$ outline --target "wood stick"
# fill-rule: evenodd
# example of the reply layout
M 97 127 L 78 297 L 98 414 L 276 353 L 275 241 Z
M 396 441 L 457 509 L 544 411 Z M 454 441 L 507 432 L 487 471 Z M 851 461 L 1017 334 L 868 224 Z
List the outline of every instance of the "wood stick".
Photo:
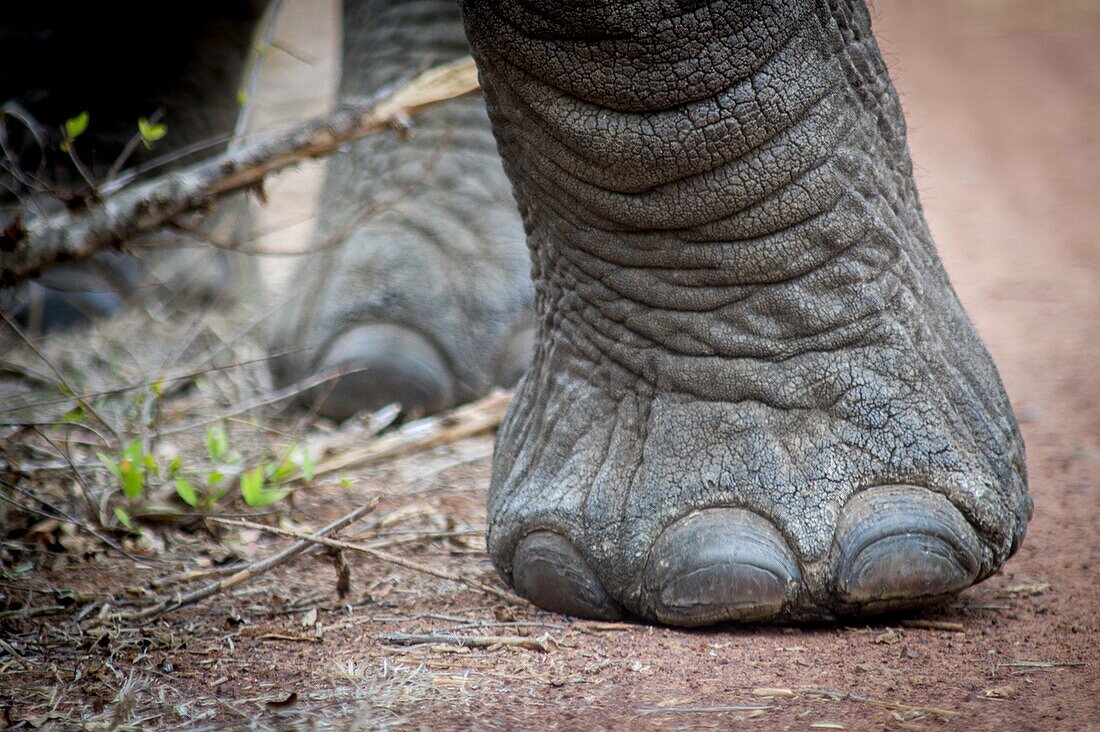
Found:
M 351 467 L 379 462 L 479 434 L 494 429 L 502 422 L 513 393 L 496 391 L 487 396 L 442 415 L 423 419 L 408 423 L 396 430 L 372 440 L 361 447 L 350 450 L 318 462 L 312 473 L 316 476 L 343 470 Z M 297 474 L 289 480 L 301 479 L 301 475 Z
M 952 632 L 965 632 L 965 626 L 959 622 L 927 619 L 914 618 L 902 620 L 901 625 L 907 628 L 938 630 Z

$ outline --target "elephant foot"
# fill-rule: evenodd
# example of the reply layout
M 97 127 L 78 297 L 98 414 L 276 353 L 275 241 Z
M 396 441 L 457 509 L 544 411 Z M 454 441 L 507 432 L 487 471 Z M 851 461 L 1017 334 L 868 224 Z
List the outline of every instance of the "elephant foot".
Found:
M 274 381 L 283 386 L 335 376 L 302 395 L 298 405 L 337 421 L 396 402 L 407 417 L 432 413 L 485 396 L 495 386 L 513 386 L 532 360 L 534 292 L 523 230 L 482 99 L 459 98 L 415 117 L 408 130 L 364 137 L 327 160 L 314 237 L 319 252 L 304 259 L 286 294 L 292 304 L 282 315 L 271 345 Z M 407 81 L 411 72 L 465 57 L 469 52 L 457 4 L 450 0 L 347 3 L 339 99 L 356 104 Z
M 458 403 L 459 384 L 454 372 L 443 352 L 426 336 L 408 327 L 385 323 L 352 325 L 321 352 L 314 370 L 319 375 L 330 375 L 334 377 L 301 393 L 299 403 L 304 407 L 315 408 L 319 414 L 337 422 L 343 421 L 364 410 L 375 410 L 391 404 L 399 405 L 407 418 L 440 412 Z M 533 340 L 533 328 L 520 326 L 503 344 L 500 352 L 486 362 L 494 377 L 489 386 L 511 387 L 518 381 L 530 363 Z
M 535 366 L 523 384 L 498 438 L 489 506 L 489 550 L 494 563 L 518 593 L 547 610 L 578 617 L 608 619 L 631 615 L 680 627 L 735 622 L 816 620 L 904 610 L 938 603 L 995 572 L 1020 543 L 1031 508 L 1020 469 L 1020 444 L 1009 432 L 1000 443 L 969 431 L 952 405 L 934 396 L 937 384 L 905 395 L 877 355 L 875 374 L 853 357 L 813 357 L 810 364 L 778 366 L 752 397 L 719 400 L 656 387 L 642 378 L 628 379 L 619 366 L 584 361 L 560 334 L 544 332 Z M 747 374 L 732 367 L 713 376 L 748 389 Z M 808 389 L 832 381 L 834 388 Z M 985 414 L 984 423 L 1005 417 Z M 915 366 L 905 377 L 916 382 Z

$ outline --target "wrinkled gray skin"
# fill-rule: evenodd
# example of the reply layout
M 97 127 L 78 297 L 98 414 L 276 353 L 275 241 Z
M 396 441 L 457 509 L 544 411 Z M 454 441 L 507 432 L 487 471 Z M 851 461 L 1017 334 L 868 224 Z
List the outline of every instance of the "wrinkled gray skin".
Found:
M 904 120 L 860 0 L 791 0 L 783 2 L 463 0 L 463 21 L 480 68 L 490 119 L 527 234 L 529 266 L 481 106 L 474 99 L 446 105 L 418 122 L 409 146 L 383 136 L 362 140 L 330 164 L 316 242 L 330 247 L 296 278 L 306 285 L 274 347 L 282 383 L 334 368 L 352 369 L 330 392 L 321 410 L 335 417 L 397 399 L 411 411 L 432 411 L 479 395 L 521 371 L 532 338 L 535 356 L 498 437 L 489 503 L 489 551 L 496 566 L 519 593 L 550 610 L 596 619 L 634 615 L 676 625 L 825 618 L 907 608 L 939 601 L 995 572 L 1020 545 L 1031 510 L 1021 438 L 995 368 L 947 281 L 922 215 L 906 146 Z M 465 54 L 458 13 L 448 1 L 348 1 L 341 96 L 356 99 L 430 64 Z M 534 274 L 534 316 L 529 312 L 528 265 Z
M 732 620 L 827 617 L 908 607 L 938 600 L 992 574 L 1020 544 L 1030 512 L 1022 440 L 995 368 L 947 280 L 922 215 L 905 140 L 903 114 L 860 0 L 762 2 L 518 0 L 463 0 L 463 12 L 501 152 L 526 224 L 534 268 L 538 333 L 535 358 L 498 437 L 489 507 L 489 554 L 522 594 L 547 607 L 593 617 L 617 617 L 623 611 L 673 624 L 695 625 Z

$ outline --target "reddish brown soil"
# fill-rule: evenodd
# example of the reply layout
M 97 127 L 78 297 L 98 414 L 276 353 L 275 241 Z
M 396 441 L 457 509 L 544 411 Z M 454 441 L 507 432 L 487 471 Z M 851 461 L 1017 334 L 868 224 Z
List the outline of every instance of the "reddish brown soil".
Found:
M 301 560 L 231 596 L 170 615 L 141 632 L 124 627 L 102 640 L 72 632 L 67 642 L 84 652 L 77 658 L 59 645 L 58 618 L 26 619 L 22 632 L 35 628 L 44 646 L 22 645 L 29 669 L 0 654 L 0 697 L 14 720 L 56 709 L 109 721 L 117 691 L 128 677 L 147 691 L 135 695 L 136 728 L 252 724 L 272 728 L 325 723 L 440 728 L 656 728 L 857 729 L 1080 730 L 1100 728 L 1100 259 L 1100 8 L 1083 2 L 878 1 L 877 30 L 908 113 L 911 143 L 929 220 L 957 289 L 999 365 L 1026 437 L 1036 514 L 1022 549 L 1002 573 L 922 618 L 955 630 L 912 627 L 899 619 L 809 628 L 738 628 L 689 632 L 642 626 L 622 628 L 570 622 L 525 606 L 510 607 L 462 585 L 352 556 L 352 607 L 340 608 L 332 593 L 332 570 L 317 560 Z M 300 500 L 295 520 L 315 524 L 350 508 L 369 490 L 387 493 L 375 516 L 414 506 L 397 527 L 422 529 L 452 521 L 459 527 L 482 527 L 489 438 L 475 438 L 356 475 L 355 492 L 329 485 Z M 445 629 L 462 621 L 487 623 L 473 633 L 550 635 L 548 652 L 507 647 L 454 652 L 454 647 L 397 647 L 381 634 Z M 166 573 L 164 566 L 140 573 L 112 559 L 55 569 L 29 578 L 35 586 L 72 586 L 93 597 Z M 477 538 L 469 542 L 426 541 L 390 550 L 487 582 L 496 582 Z M 247 536 L 237 553 L 269 552 L 275 541 Z M 210 553 L 198 545 L 172 548 L 171 557 Z M 293 692 L 298 701 L 280 710 L 264 704 Z

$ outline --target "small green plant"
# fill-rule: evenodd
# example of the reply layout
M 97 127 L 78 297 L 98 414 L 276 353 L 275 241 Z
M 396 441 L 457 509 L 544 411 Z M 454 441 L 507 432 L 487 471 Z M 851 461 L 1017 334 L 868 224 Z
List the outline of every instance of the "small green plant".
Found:
M 91 117 L 87 111 L 82 111 L 76 116 L 65 121 L 63 125 L 63 139 L 60 145 L 60 149 L 64 152 L 68 152 L 73 142 L 82 134 L 86 131 Z
M 291 482 L 299 476 L 308 481 L 314 477 L 314 465 L 308 450 L 293 442 L 273 459 L 262 458 L 248 466 L 239 452 L 233 449 L 227 429 L 221 423 L 207 427 L 205 431 L 206 460 L 198 461 L 207 464 L 207 468 L 187 467 L 184 455 L 176 455 L 163 467 L 139 440 L 128 443 L 116 457 L 97 451 L 98 459 L 117 481 L 122 494 L 133 504 L 147 495 L 151 482 L 161 480 L 173 487 L 177 497 L 190 507 L 201 510 L 211 510 L 227 493 L 232 484 L 231 477 L 237 476 L 241 498 L 246 505 L 253 508 L 262 508 L 281 501 L 292 493 Z M 128 529 L 134 529 L 134 522 L 126 508 L 116 505 L 114 512 L 120 523 Z
M 266 506 L 279 501 L 291 493 L 289 489 L 270 488 L 265 487 L 265 468 L 261 465 L 242 474 L 240 480 L 240 489 L 243 500 L 251 507 L 258 508 Z
M 146 476 L 150 473 L 156 475 L 160 472 L 153 457 L 144 451 L 141 441 L 137 440 L 130 443 L 124 448 L 117 461 L 101 452 L 96 453 L 100 461 L 108 470 L 118 480 L 123 493 L 127 498 L 135 499 L 141 496 L 146 486 Z
M 213 507 L 226 493 L 226 489 L 222 484 L 225 477 L 223 473 L 214 469 L 206 473 L 205 479 L 200 488 L 195 488 L 196 471 L 185 470 L 182 456 L 176 455 L 170 463 L 167 470 L 167 478 L 173 482 L 176 494 L 182 501 L 193 508 L 206 509 Z M 186 475 L 191 475 L 190 480 Z
M 140 117 L 138 121 L 138 132 L 142 142 L 147 149 L 152 149 L 153 143 L 163 138 L 167 133 L 167 126 L 162 123 L 154 123 L 144 117 Z
M 118 482 L 124 496 L 132 501 L 136 501 L 145 493 L 148 477 L 158 477 L 161 471 L 153 456 L 146 452 L 140 439 L 126 445 L 117 460 L 100 451 L 96 453 L 97 457 Z M 128 511 L 123 506 L 114 506 L 113 511 L 114 515 L 127 530 L 135 530 L 135 525 Z
M 264 463 L 242 474 L 240 481 L 242 498 L 247 505 L 256 508 L 266 506 L 279 501 L 291 494 L 290 488 L 283 487 L 298 471 L 306 481 L 312 480 L 314 467 L 311 457 L 306 449 L 292 443 L 278 459 Z
M 228 432 L 222 424 L 208 426 L 205 431 L 207 452 L 211 460 L 215 462 L 225 461 L 229 454 L 229 445 Z

